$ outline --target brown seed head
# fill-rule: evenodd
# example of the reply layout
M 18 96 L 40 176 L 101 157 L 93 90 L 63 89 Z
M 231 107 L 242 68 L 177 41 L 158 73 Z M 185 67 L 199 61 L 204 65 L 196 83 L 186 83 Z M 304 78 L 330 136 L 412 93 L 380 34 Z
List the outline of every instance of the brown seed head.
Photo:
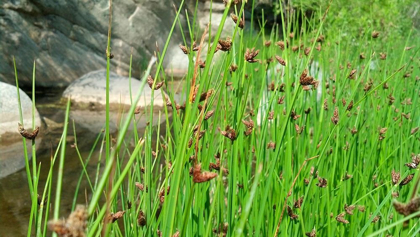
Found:
M 379 32 L 375 30 L 372 32 L 372 38 L 378 38 L 379 34 Z
M 259 50 L 255 50 L 255 48 L 249 49 L 248 47 L 246 50 L 245 56 L 245 60 L 250 63 L 254 63 L 258 61 L 258 60 L 255 59 L 256 55 L 257 56 L 259 52 Z
M 335 107 L 334 113 L 332 118 L 331 119 L 332 123 L 336 125 L 338 124 L 339 120 L 338 107 Z
M 381 60 L 385 60 L 387 58 L 387 54 L 385 53 L 381 53 L 383 52 L 379 53 L 380 57 Z
M 302 197 L 298 198 L 298 200 L 294 201 L 294 208 L 300 208 L 302 205 L 304 196 L 300 196 Z
M 164 83 L 163 81 L 155 84 L 155 87 L 153 89 L 154 80 L 150 75 L 149 75 L 147 79 L 147 82 L 150 88 L 155 90 L 156 90 L 160 89 L 163 85 Z
M 196 42 L 194 41 L 192 45 L 192 50 L 194 51 L 198 51 L 200 48 L 200 46 L 197 46 Z
M 204 118 L 206 120 L 207 120 L 213 116 L 214 112 L 214 110 L 211 110 L 207 112 Z
M 398 183 L 400 179 L 400 174 L 399 172 L 395 172 L 395 170 L 392 170 L 391 175 L 392 179 L 392 183 L 395 185 L 398 184 Z
M 236 71 L 238 67 L 236 64 L 231 64 L 229 68 L 229 70 L 231 73 Z
M 416 169 L 420 162 L 420 154 L 417 155 L 413 154 L 412 155 L 412 161 L 413 162 L 404 164 L 411 169 Z
M 193 182 L 198 183 L 200 183 L 207 182 L 216 177 L 217 177 L 218 174 L 217 173 L 209 172 L 204 171 L 204 173 L 201 169 L 201 164 L 195 164 L 192 171 L 193 175 Z
M 277 44 L 276 45 L 280 47 L 281 50 L 284 50 L 285 46 L 285 43 L 283 41 L 279 41 L 275 43 Z
M 316 237 L 316 229 L 315 228 L 313 229 L 311 230 L 313 231 L 305 233 L 306 236 L 311 237 Z
M 138 182 L 136 182 L 135 185 L 140 191 L 144 191 L 144 185 Z
M 378 216 L 380 215 L 376 216 L 372 219 L 372 223 L 375 223 L 379 221 L 380 220 L 380 216 Z M 371 217 L 370 215 L 369 218 Z
M 147 224 L 146 217 L 145 213 L 141 210 L 140 209 L 137 220 L 138 225 L 142 226 L 142 227 L 146 225 Z
M 353 107 L 353 101 L 352 99 L 346 109 L 346 111 L 351 111 Z
M 232 45 L 232 42 L 230 38 L 229 37 L 225 40 L 219 39 L 218 44 L 216 50 L 227 51 L 229 51 Z
M 39 127 L 38 127 L 34 130 L 31 132 L 29 132 L 25 129 L 24 128 L 22 124 L 18 123 L 18 130 L 22 137 L 23 137 L 30 140 L 35 140 L 35 139 L 37 136 L 39 132 Z
M 55 232 L 56 233 L 60 236 L 86 236 L 86 231 L 88 214 L 85 206 L 83 205 L 77 205 L 76 209 L 69 215 L 68 219 L 64 220 L 52 220 L 48 221 L 48 229 Z
M 358 70 L 355 69 L 351 70 L 351 71 L 348 76 L 349 79 L 355 79 L 355 76 L 357 71 Z
M 400 214 L 407 216 L 419 211 L 420 207 L 420 197 L 416 197 L 412 199 L 406 204 L 395 201 L 394 200 L 393 205 L 395 210 Z
M 231 13 L 231 15 L 230 15 L 232 20 L 233 20 L 236 25 L 238 21 L 238 16 L 233 13 Z M 242 17 L 239 21 L 238 27 L 242 29 L 244 28 L 244 26 L 245 22 L 243 18 Z
M 224 136 L 230 139 L 232 142 L 236 140 L 237 137 L 236 132 L 233 128 L 230 128 L 230 126 L 227 126 L 225 130 L 226 131 L 220 131 L 220 133 Z M 220 128 L 218 129 L 220 130 Z
M 296 120 L 301 117 L 301 115 L 297 115 L 295 111 L 296 110 L 292 110 L 290 116 L 293 120 Z
M 414 176 L 414 174 L 411 174 L 409 175 L 404 179 L 401 181 L 400 186 L 403 186 L 411 182 Z
M 327 179 L 326 179 L 319 177 L 318 178 L 318 183 L 316 185 L 321 188 L 325 188 L 327 185 Z
M 189 54 L 189 50 L 186 46 L 179 44 L 180 49 L 182 50 L 184 54 Z
M 284 59 L 279 56 L 276 55 L 275 57 L 276 59 L 281 65 L 286 66 L 286 63 Z
M 356 206 L 354 205 L 350 205 L 349 207 L 346 203 L 344 206 L 345 212 L 349 215 L 353 215 L 353 210 L 354 210 Z
M 110 217 L 111 222 L 113 223 L 119 219 L 122 218 L 125 212 L 126 211 L 119 211 L 116 213 L 111 213 L 109 219 Z
M 294 220 L 298 218 L 299 216 L 293 213 L 293 211 L 291 207 L 289 206 L 287 206 L 287 212 L 291 220 Z
M 342 223 L 345 224 L 349 224 L 349 221 L 344 218 L 344 217 L 346 213 L 344 212 L 342 213 L 341 213 L 338 215 L 337 215 L 336 219 L 337 221 Z
M 304 53 L 307 57 L 310 53 L 311 51 L 311 49 L 312 48 L 308 47 L 304 49 Z
M 294 32 L 291 32 L 290 34 L 289 32 L 289 36 L 290 38 L 294 38 Z
M 276 146 L 276 143 L 271 141 L 269 143 L 268 141 L 267 148 L 267 149 L 271 149 L 275 150 Z
M 320 36 L 316 39 L 316 42 L 323 42 L 325 38 L 325 36 L 321 34 L 322 35 L 318 35 Z

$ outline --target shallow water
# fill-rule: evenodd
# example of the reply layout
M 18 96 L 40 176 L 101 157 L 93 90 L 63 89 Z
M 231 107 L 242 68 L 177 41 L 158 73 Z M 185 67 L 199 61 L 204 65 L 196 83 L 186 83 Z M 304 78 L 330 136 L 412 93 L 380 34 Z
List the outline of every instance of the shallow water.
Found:
M 0 236 L 22 236 L 26 235 L 28 227 L 30 213 L 31 203 L 26 171 L 24 167 L 16 172 L 0 179 Z M 39 188 L 43 187 L 47 178 L 49 167 L 51 163 L 51 156 L 55 151 L 62 133 L 62 124 L 64 120 L 64 107 L 58 103 L 61 96 L 61 89 L 53 92 L 41 91 L 36 95 L 37 99 L 36 101 L 37 107 L 41 116 L 57 123 L 42 132 L 42 139 L 39 145 L 36 161 L 41 164 Z M 67 140 L 65 166 L 64 173 L 64 186 L 62 191 L 61 208 L 61 212 L 64 216 L 70 211 L 81 168 L 80 162 L 75 149 L 70 146 L 74 141 L 73 126 L 70 126 Z M 94 141 L 97 135 L 81 126 L 76 125 L 76 133 L 80 150 L 84 159 L 87 157 Z M 6 144 L 9 149 L 16 149 L 16 154 L 22 153 L 23 148 L 22 141 L 12 144 Z M 88 170 L 93 172 L 97 169 L 93 164 L 97 162 L 98 154 L 97 148 L 91 159 L 92 165 L 88 165 Z M 84 203 L 83 193 L 78 195 L 78 203 Z M 82 188 L 79 190 L 84 190 L 87 185 L 86 178 L 81 182 Z M 24 159 L 21 155 L 16 157 L 9 157 L 5 159 Z M 4 145 L 1 154 L 6 150 Z M 52 193 L 55 193 L 54 189 L 55 185 L 54 183 Z M 29 164 L 32 165 L 32 159 Z M 38 190 L 39 193 L 44 190 Z
M 0 179 L 0 236 L 26 236 L 28 228 L 31 204 L 28 182 L 25 167 L 22 167 L 20 170 Z M 41 163 L 40 178 L 38 187 L 41 188 L 45 186 L 45 182 L 47 178 L 52 156 L 53 156 L 62 134 L 65 111 L 65 107 L 60 101 L 63 90 L 48 90 L 36 91 L 36 106 L 41 116 L 48 125 L 48 128 L 39 132 L 42 136 L 42 140 L 37 151 L 37 164 Z M 74 144 L 73 121 L 69 120 L 70 121 L 68 129 L 65 162 L 64 166 L 63 185 L 60 207 L 60 216 L 65 217 L 69 215 L 75 194 L 78 180 L 82 171 L 82 167 L 76 151 L 72 146 Z M 79 150 L 83 159 L 86 160 L 91 150 L 96 139 L 101 131 L 101 124 L 105 124 L 105 116 L 99 116 L 97 115 L 104 112 L 98 111 L 98 114 L 90 114 L 88 110 L 87 116 L 81 117 L 86 112 L 80 113 L 75 111 L 70 115 L 75 121 L 75 126 L 77 142 Z M 98 161 L 100 154 L 100 147 L 101 141 L 99 141 L 87 167 L 92 183 L 97 170 Z M 76 203 L 79 204 L 86 204 L 86 199 L 90 200 L 90 196 L 86 197 L 85 190 L 88 195 L 91 195 L 90 189 L 85 177 L 81 181 L 80 193 L 78 193 Z M 179 99 L 179 94 L 184 83 L 182 80 L 177 79 L 168 83 L 168 90 L 174 92 L 177 99 Z M 8 147 L 15 146 L 17 152 L 22 152 L 23 148 L 22 141 L 15 144 L 7 144 Z M 137 114 L 136 118 L 141 127 L 146 125 L 146 121 Z M 119 123 L 115 120 L 122 119 L 117 113 L 111 116 L 115 125 Z M 56 185 L 54 177 L 51 194 L 54 195 Z M 165 125 L 160 128 L 161 135 L 166 134 Z M 0 157 L 2 153 L 6 149 L 0 143 Z M 145 128 L 139 128 L 139 134 L 143 134 Z M 57 173 L 58 161 L 56 161 L 54 172 Z M 51 203 L 54 202 L 55 197 L 51 195 Z M 52 205 L 49 212 L 51 220 L 52 212 Z M 155 142 L 157 134 L 154 134 L 152 138 Z M 158 116 L 154 116 L 154 119 L 158 120 Z M 38 190 L 39 194 L 44 190 Z M 32 166 L 32 159 L 29 164 Z M 165 121 L 161 119 L 161 124 Z M 91 123 L 96 121 L 97 124 Z M 30 92 L 26 92 L 31 96 Z M 101 161 L 101 165 L 105 164 Z
M 6 236 L 25 236 L 27 232 L 29 220 L 31 204 L 29 189 L 25 167 L 22 167 L 19 171 L 0 179 L 0 236 L 7 232 Z M 43 136 L 39 146 L 36 159 L 37 164 L 41 163 L 40 178 L 38 188 L 43 188 L 47 179 L 49 169 L 51 162 L 51 158 L 56 150 L 62 133 L 65 113 L 65 108 L 60 102 L 62 91 L 60 90 L 53 92 L 41 92 L 36 95 L 36 104 L 39 112 L 49 126 L 39 133 Z M 63 186 L 60 207 L 62 217 L 68 216 L 70 212 L 77 185 L 82 169 L 81 163 L 75 148 L 71 147 L 74 143 L 73 125 L 73 121 L 70 121 L 68 129 L 65 163 L 64 165 Z M 85 162 L 99 134 L 102 137 L 101 130 L 102 125 L 98 126 L 96 124 L 86 125 L 87 118 L 77 117 L 81 114 L 74 113 L 76 135 L 78 147 Z M 100 152 L 101 137 L 96 147 L 91 154 L 93 154 L 87 167 L 92 182 L 94 182 Z M 86 199 L 90 200 L 90 196 L 86 197 L 85 190 L 88 195 L 91 195 L 90 189 L 84 176 L 78 195 L 76 203 L 81 204 L 86 204 Z M 22 153 L 23 147 L 22 142 L 20 141 L 13 144 L 2 145 L 0 151 L 0 156 L 4 157 L 5 147 L 14 147 L 16 154 Z M 19 157 L 10 157 L 5 159 L 22 159 L 20 163 L 24 162 L 23 156 Z M 52 186 L 52 195 L 55 195 L 55 177 Z M 56 178 L 58 163 L 57 159 L 54 170 Z M 94 119 L 99 125 L 105 122 L 96 120 L 100 118 L 95 117 Z M 140 128 L 139 131 L 141 135 L 145 130 Z M 52 212 L 52 206 L 49 213 L 51 220 Z M 114 117 L 122 118 L 116 113 Z M 51 204 L 55 198 L 51 196 Z M 30 160 L 30 165 L 32 168 L 32 160 Z M 142 124 L 142 120 L 136 116 Z M 44 191 L 38 190 L 38 194 Z M 163 128 L 160 132 L 165 132 Z M 103 115 L 102 120 L 106 119 Z

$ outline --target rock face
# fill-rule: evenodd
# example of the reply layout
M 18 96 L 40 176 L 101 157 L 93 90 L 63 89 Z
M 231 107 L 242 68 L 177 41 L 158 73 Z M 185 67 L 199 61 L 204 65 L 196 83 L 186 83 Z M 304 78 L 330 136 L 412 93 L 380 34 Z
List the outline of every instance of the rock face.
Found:
M 8 141 L 10 141 L 12 136 L 16 136 L 21 141 L 21 137 L 18 131 L 18 123 L 20 120 L 18 100 L 16 87 L 2 82 L 0 82 L 0 141 L 4 141 L 7 135 Z M 32 123 L 32 102 L 30 98 L 26 93 L 19 89 L 21 104 L 22 108 L 23 124 L 25 128 L 30 128 Z M 41 119 L 39 114 L 37 110 L 35 110 L 35 125 L 41 127 Z
M 37 85 L 46 87 L 55 86 L 65 86 L 81 76 L 93 70 L 104 68 L 106 64 L 105 49 L 106 50 L 109 15 L 108 0 L 83 1 L 77 0 L 24 0 L 20 1 L 0 1 L 0 51 L 4 57 L 0 57 L 0 80 L 12 84 L 14 80 L 14 73 L 12 56 L 15 56 L 21 86 L 30 86 L 32 75 L 32 67 L 35 60 Z M 179 6 L 181 0 L 113 0 L 113 14 L 111 47 L 114 57 L 111 61 L 113 69 L 119 74 L 124 75 L 128 74 L 130 56 L 132 52 L 134 62 L 132 75 L 139 77 L 139 63 L 147 62 L 156 49 L 156 42 L 162 50 L 176 14 L 172 5 Z M 172 45 L 176 46 L 183 41 L 181 40 L 178 26 L 171 39 Z M 181 14 L 181 23 L 184 24 L 185 19 Z M 170 67 L 169 61 L 163 67 Z
M 70 113 L 70 117 L 83 127 L 87 128 L 93 132 L 98 132 L 104 127 L 105 121 L 106 87 L 106 71 L 102 70 L 98 70 L 85 75 L 73 82 L 63 93 L 63 99 L 70 97 L 72 102 L 72 107 Z M 111 120 L 110 131 L 115 132 L 119 126 L 121 119 L 125 118 L 124 113 L 127 112 L 131 104 L 129 78 L 117 75 L 117 74 L 110 72 L 110 87 L 109 96 L 110 94 Z M 137 123 L 137 127 L 141 128 L 146 126 L 147 117 L 152 99 L 152 91 L 146 83 L 140 97 L 137 107 L 140 113 L 136 115 Z M 165 99 L 160 90 L 155 90 L 153 97 L 154 111 L 161 111 L 165 105 Z M 133 101 L 141 87 L 142 82 L 132 77 L 131 82 L 131 89 Z
M 0 159 L 0 178 L 4 177 L 19 170 L 25 166 L 24 151 L 21 135 L 18 132 L 18 123 L 20 120 L 17 92 L 16 87 L 2 82 L 0 82 Z M 22 109 L 23 123 L 25 128 L 30 128 L 32 123 L 32 103 L 30 98 L 21 90 L 19 90 Z M 35 125 L 41 127 L 41 119 L 37 110 L 35 113 Z M 37 149 L 39 144 L 41 144 L 42 136 L 42 127 L 36 139 Z M 26 139 L 26 144 L 29 157 L 31 157 L 31 141 Z

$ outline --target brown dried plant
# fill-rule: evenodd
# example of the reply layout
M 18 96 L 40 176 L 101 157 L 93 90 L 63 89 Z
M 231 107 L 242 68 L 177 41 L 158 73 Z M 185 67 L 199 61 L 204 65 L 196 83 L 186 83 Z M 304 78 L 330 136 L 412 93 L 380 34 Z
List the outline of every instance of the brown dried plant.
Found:
M 153 86 L 155 80 L 149 75 L 147 79 L 147 82 L 150 88 L 155 90 L 156 90 L 160 89 L 163 85 L 164 83 L 163 81 L 155 84 L 155 85 L 154 89 Z
M 232 41 L 228 36 L 226 40 L 219 39 L 218 42 L 218 44 L 216 48 L 216 51 L 221 50 L 221 51 L 225 51 L 225 52 L 230 50 L 232 45 Z
M 125 212 L 126 211 L 119 211 L 115 213 L 111 213 L 109 217 L 110 221 L 113 223 L 119 219 L 122 218 Z
M 346 213 L 344 212 L 340 213 L 339 215 L 337 215 L 336 219 L 337 221 L 342 223 L 345 224 L 349 224 L 349 221 L 344 218 L 344 217 Z
M 231 16 L 230 14 L 232 20 L 233 20 L 235 24 L 238 24 L 238 27 L 242 29 L 243 29 L 245 24 L 245 20 L 244 17 L 239 20 L 239 24 L 237 23 L 238 21 L 238 16 L 233 13 L 231 13 Z
M 37 136 L 39 132 L 39 127 L 38 127 L 34 130 L 31 132 L 29 132 L 25 129 L 24 128 L 22 124 L 18 123 L 18 130 L 22 137 L 23 137 L 30 140 L 34 140 Z
M 255 48 L 253 48 L 251 49 L 247 48 L 245 54 L 245 60 L 250 63 L 254 63 L 259 61 L 258 60 L 254 58 L 258 55 L 259 51 L 260 50 L 255 50 Z
M 220 128 L 218 128 L 221 134 L 226 137 L 230 139 L 232 142 L 236 140 L 237 137 L 236 132 L 234 129 L 229 126 L 226 126 L 225 131 L 220 130 Z
M 77 205 L 76 209 L 69 215 L 68 219 L 56 220 L 52 220 L 48 221 L 48 227 L 50 230 L 55 232 L 58 236 L 62 237 L 66 237 L 70 236 L 75 237 L 86 237 L 86 231 L 88 214 L 85 205 Z
M 207 182 L 216 177 L 217 177 L 218 174 L 216 173 L 204 171 L 204 173 L 201 169 L 201 164 L 195 164 L 192 170 L 193 180 L 193 182 L 198 183 L 200 183 Z

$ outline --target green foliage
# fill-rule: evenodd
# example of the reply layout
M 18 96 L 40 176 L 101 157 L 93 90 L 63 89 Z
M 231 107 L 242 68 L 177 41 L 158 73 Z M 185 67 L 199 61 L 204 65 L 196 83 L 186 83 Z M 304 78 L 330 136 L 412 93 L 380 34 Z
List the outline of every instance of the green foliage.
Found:
M 275 29 L 286 33 L 281 38 L 273 32 L 269 37 L 265 35 L 264 29 L 256 34 L 235 28 L 230 49 L 215 52 L 224 22 L 228 20 L 229 7 L 239 16 L 245 5 L 227 6 L 222 19 L 222 23 L 215 37 L 209 39 L 208 50 L 204 68 L 200 69 L 194 60 L 200 52 L 190 51 L 188 72 L 184 79 L 183 97 L 185 105 L 176 100 L 173 92 L 167 91 L 170 103 L 164 108 L 165 124 L 154 127 L 151 121 L 143 134 L 127 132 L 131 122 L 136 123 L 135 106 L 140 94 L 133 96 L 133 104 L 128 112 L 128 120 L 123 121 L 115 144 L 111 144 L 108 130 L 102 135 L 101 155 L 105 154 L 105 165 L 98 160 L 98 173 L 88 175 L 85 167 L 90 158 L 80 157 L 82 165 L 80 177 L 90 182 L 88 236 L 98 236 L 102 231 L 108 236 L 155 236 L 158 231 L 164 236 L 170 236 L 177 232 L 182 236 L 303 236 L 313 230 L 320 236 L 363 236 L 382 233 L 404 236 L 415 234 L 418 219 L 411 220 L 408 228 L 403 228 L 402 222 L 408 220 L 394 210 L 392 202 L 398 192 L 400 202 L 405 202 L 417 194 L 418 168 L 410 169 L 404 164 L 412 162 L 412 154 L 420 154 L 419 133 L 414 130 L 420 126 L 419 91 L 419 61 L 416 48 L 407 51 L 406 47 L 420 43 L 417 38 L 412 38 L 401 18 L 401 26 L 390 29 L 388 25 L 393 14 L 403 7 L 395 1 L 376 1 L 371 5 L 358 0 L 350 4 L 340 0 L 341 6 L 334 1 L 324 22 L 321 17 L 303 23 L 302 28 L 313 28 L 290 37 L 291 28 Z M 170 82 L 161 69 L 168 42 L 157 62 L 157 70 L 152 87 L 159 81 Z M 196 31 L 195 19 L 189 19 L 189 41 L 199 44 L 201 37 L 191 33 Z M 322 2 L 315 15 L 322 17 L 325 13 L 327 3 Z M 124 210 L 123 216 L 111 223 L 110 215 Z M 400 182 L 410 174 L 414 174 L 413 181 L 404 186 Z M 352 45 L 341 41 L 344 33 L 353 41 Z M 392 171 L 400 173 L 401 179 L 392 181 Z M 370 35 L 375 29 L 381 32 L 377 39 Z M 40 222 L 42 218 L 34 211 L 31 216 Z M 48 233 L 39 228 L 36 232 L 40 237 Z M 282 50 L 278 45 L 281 40 L 288 42 Z M 29 178 L 31 192 L 37 184 Z M 286 64 L 280 65 L 275 56 L 280 56 Z M 260 51 L 254 58 L 251 54 L 253 48 Z M 396 32 L 401 32 L 401 37 L 390 37 Z M 208 175 L 215 179 L 202 182 Z M 145 85 L 150 66 L 143 79 Z M 156 138 L 162 129 L 168 131 Z M 51 184 L 47 182 L 45 190 L 49 190 Z M 149 122 L 156 116 L 150 113 Z M 378 8 L 381 2 L 387 7 Z M 211 111 L 213 116 L 204 119 Z M 237 65 L 237 69 L 232 71 L 232 65 Z
M 329 9 L 329 16 L 326 20 L 324 29 L 328 35 L 333 34 L 338 34 L 340 40 L 351 42 L 356 39 L 365 39 L 366 35 L 370 35 L 369 29 L 374 29 L 382 33 L 382 39 L 387 39 L 391 40 L 395 38 L 402 39 L 410 32 L 413 26 L 413 13 L 409 10 L 416 6 L 416 0 L 375 0 L 369 1 L 359 0 L 353 1 L 339 0 L 337 1 L 331 1 L 331 5 Z M 318 10 L 325 11 L 329 5 L 329 1 L 325 0 L 321 1 L 305 0 L 293 1 L 295 7 L 305 10 Z

